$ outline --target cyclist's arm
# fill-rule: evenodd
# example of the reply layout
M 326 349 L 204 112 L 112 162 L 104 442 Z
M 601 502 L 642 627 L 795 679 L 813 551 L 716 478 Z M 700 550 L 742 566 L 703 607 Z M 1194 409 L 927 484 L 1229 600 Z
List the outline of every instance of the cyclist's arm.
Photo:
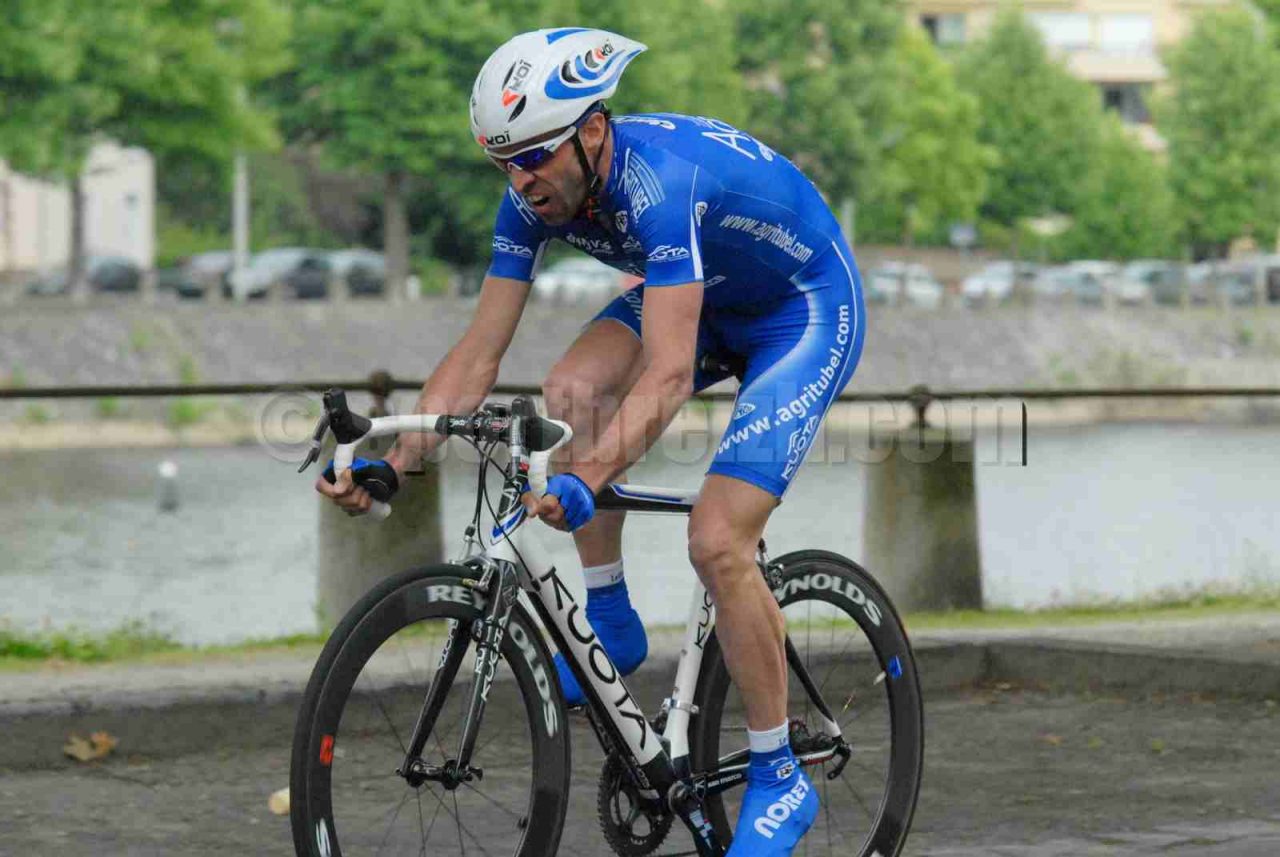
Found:
M 657 440 L 692 393 L 699 317 L 704 286 L 698 281 L 679 285 L 647 288 L 644 298 L 642 327 L 645 365 L 642 373 L 583 463 L 574 465 L 571 470 L 596 493 L 636 461 Z
M 530 291 L 530 283 L 510 278 L 487 275 L 483 281 L 476 311 L 468 328 L 426 381 L 415 407 L 415 413 L 469 413 L 481 405 L 496 381 L 500 362 L 511 341 Z M 400 475 L 413 468 L 443 440 L 440 436 L 413 432 L 401 434 L 386 459 Z

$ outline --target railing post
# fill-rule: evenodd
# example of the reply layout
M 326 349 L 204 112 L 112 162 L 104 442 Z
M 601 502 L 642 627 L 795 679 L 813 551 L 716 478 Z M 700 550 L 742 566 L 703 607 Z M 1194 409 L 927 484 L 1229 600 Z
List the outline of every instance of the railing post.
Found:
M 325 497 L 318 496 L 319 549 L 317 583 L 317 614 L 323 626 L 332 627 L 358 599 L 384 578 L 406 569 L 438 563 L 444 558 L 441 531 L 441 490 L 440 465 L 425 462 L 423 470 L 407 473 L 392 503 L 393 514 L 384 521 L 374 522 L 348 516 Z M 392 378 L 387 372 L 374 372 L 370 379 L 374 401 L 369 416 L 382 416 L 388 413 L 387 399 L 392 389 Z M 395 438 L 379 438 L 361 446 L 358 452 L 360 456 L 380 458 L 390 450 Z M 331 439 L 321 460 L 325 466 L 332 457 L 333 444 Z
M 947 430 L 931 427 L 924 416 L 932 400 L 927 387 L 913 387 L 908 401 L 916 411 L 916 422 L 906 429 L 871 439 L 875 447 L 893 446 L 887 459 L 868 467 L 864 521 L 864 551 L 869 568 L 886 587 L 891 599 L 903 610 L 981 609 L 983 605 L 975 490 L 973 441 L 953 439 Z

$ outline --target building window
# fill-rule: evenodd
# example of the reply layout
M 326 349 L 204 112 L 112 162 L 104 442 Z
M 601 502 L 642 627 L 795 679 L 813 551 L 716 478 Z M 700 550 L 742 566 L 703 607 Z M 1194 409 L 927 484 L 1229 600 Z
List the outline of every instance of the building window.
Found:
M 1151 121 L 1145 98 L 1145 85 L 1132 83 L 1108 83 L 1100 85 L 1105 109 L 1116 111 L 1123 121 L 1130 124 L 1146 123 Z
M 1090 47 L 1091 41 L 1091 31 L 1089 15 L 1081 13 L 1037 13 L 1029 16 L 1030 21 L 1041 33 L 1047 45 L 1052 48 L 1065 49 L 1077 49 Z
M 943 46 L 964 44 L 965 40 L 965 14 L 930 14 L 922 15 L 920 19 L 922 26 L 928 33 L 935 44 Z
M 1117 53 L 1151 53 L 1154 49 L 1154 27 L 1151 15 L 1131 14 L 1101 15 L 1100 24 L 1100 48 L 1105 51 Z

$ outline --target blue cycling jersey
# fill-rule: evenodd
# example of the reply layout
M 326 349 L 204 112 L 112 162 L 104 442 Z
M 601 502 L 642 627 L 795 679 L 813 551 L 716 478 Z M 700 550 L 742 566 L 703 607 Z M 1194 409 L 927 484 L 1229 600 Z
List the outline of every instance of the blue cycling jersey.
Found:
M 648 287 L 703 281 L 705 287 L 704 306 L 730 308 L 754 306 L 797 292 L 792 278 L 830 249 L 842 234 L 838 224 L 814 185 L 787 159 L 745 132 L 716 119 L 665 113 L 621 116 L 611 119 L 614 142 L 609 176 L 600 199 L 603 212 L 613 229 L 580 218 L 558 227 L 546 225 L 515 190 L 509 187 L 497 216 L 490 275 L 532 281 L 546 243 L 557 238 L 616 268 L 643 277 Z

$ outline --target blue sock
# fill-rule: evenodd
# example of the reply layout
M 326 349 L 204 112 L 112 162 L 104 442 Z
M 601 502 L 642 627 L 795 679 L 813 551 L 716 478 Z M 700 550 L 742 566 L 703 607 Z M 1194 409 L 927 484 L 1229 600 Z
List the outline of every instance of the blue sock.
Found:
M 791 854 L 796 845 L 808 830 L 818 814 L 819 804 L 817 793 L 809 779 L 802 771 L 788 744 L 767 752 L 752 752 L 748 769 L 748 781 L 732 843 L 726 857 L 783 857 Z
M 631 605 L 625 579 L 608 585 L 587 590 L 586 616 L 606 652 L 621 674 L 625 676 L 635 671 L 647 656 L 647 636 L 638 615 Z M 585 697 L 577 681 L 567 666 L 562 655 L 557 653 L 554 660 L 568 706 L 585 704 Z

